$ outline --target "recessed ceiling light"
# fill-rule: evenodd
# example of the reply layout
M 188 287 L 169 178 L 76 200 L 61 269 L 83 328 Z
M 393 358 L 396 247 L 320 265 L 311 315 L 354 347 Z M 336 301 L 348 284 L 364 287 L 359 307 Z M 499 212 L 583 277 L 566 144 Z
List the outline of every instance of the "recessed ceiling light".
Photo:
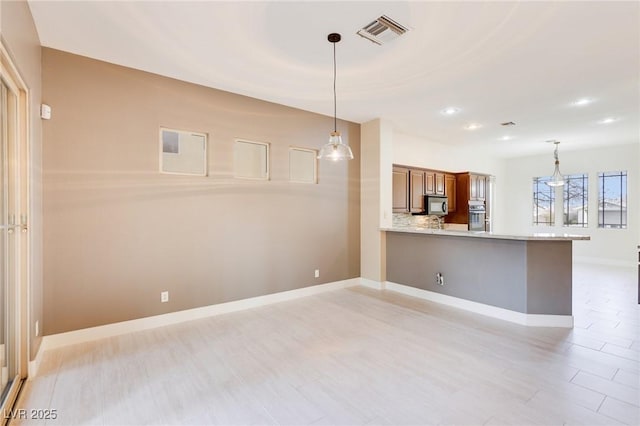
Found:
M 591 98 L 580 98 L 573 102 L 572 101 L 572 105 L 577 106 L 584 106 L 589 104 L 593 102 L 593 99 Z
M 460 110 L 460 109 L 456 107 L 448 107 L 440 111 L 444 115 L 454 115 L 461 111 Z
M 475 130 L 481 127 L 482 127 L 482 125 L 478 123 L 471 123 L 463 127 L 467 130 Z
M 500 140 L 507 141 L 507 140 L 511 140 L 512 138 L 511 136 L 507 135 L 506 135 L 502 137 L 501 136 Z
M 608 117 L 600 121 L 601 124 L 610 124 L 618 120 L 618 118 L 614 117 Z

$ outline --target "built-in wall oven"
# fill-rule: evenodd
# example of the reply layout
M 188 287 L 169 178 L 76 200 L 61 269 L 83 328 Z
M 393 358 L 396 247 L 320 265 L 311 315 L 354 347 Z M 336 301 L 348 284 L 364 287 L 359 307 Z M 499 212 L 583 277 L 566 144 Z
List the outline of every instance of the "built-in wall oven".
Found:
M 473 201 L 469 201 L 468 218 L 468 231 L 485 231 L 485 226 L 486 210 L 484 201 L 475 201 L 471 200 Z

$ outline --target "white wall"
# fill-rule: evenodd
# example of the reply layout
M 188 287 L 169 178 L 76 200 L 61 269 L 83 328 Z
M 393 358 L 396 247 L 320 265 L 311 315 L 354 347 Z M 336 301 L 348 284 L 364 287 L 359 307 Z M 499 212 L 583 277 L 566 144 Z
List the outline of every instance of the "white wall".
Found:
M 393 136 L 393 163 L 398 164 L 454 172 L 471 171 L 495 176 L 495 192 L 493 200 L 494 205 L 493 218 L 493 232 L 505 232 L 505 211 L 508 201 L 506 189 L 505 168 L 505 160 L 485 155 L 481 149 L 476 150 L 464 149 L 431 142 L 421 138 L 395 132 Z
M 636 143 L 596 149 L 563 152 L 560 145 L 560 169 L 563 174 L 589 173 L 589 210 L 593 212 L 597 211 L 598 196 L 597 185 L 597 172 L 628 170 L 628 229 L 597 229 L 597 217 L 593 213 L 587 228 L 562 227 L 562 188 L 556 194 L 556 225 L 552 227 L 532 226 L 532 178 L 536 176 L 547 176 L 553 173 L 553 156 L 551 146 L 548 154 L 511 159 L 507 159 L 506 170 L 507 179 L 506 188 L 509 197 L 505 225 L 508 232 L 518 233 L 547 232 L 581 234 L 592 236 L 590 241 L 578 241 L 574 243 L 574 259 L 599 263 L 635 265 L 637 253 L 636 245 L 640 244 L 639 203 L 640 182 L 639 173 L 640 166 L 638 161 L 640 144 Z
M 361 125 L 361 187 L 360 191 L 361 201 L 361 233 L 361 277 L 379 282 L 385 280 L 386 272 L 386 262 L 385 233 L 380 231 L 380 227 L 391 227 L 391 191 L 392 169 L 391 156 L 392 130 L 388 122 L 376 119 Z

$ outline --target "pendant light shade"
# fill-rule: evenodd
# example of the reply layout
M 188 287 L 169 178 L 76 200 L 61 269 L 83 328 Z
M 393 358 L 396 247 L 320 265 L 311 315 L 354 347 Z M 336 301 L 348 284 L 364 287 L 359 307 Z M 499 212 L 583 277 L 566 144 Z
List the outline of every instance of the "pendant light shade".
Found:
M 318 156 L 319 159 L 328 159 L 333 161 L 350 160 L 354 158 L 351 148 L 347 145 L 343 143 L 340 132 L 337 129 L 337 117 L 336 84 L 336 43 L 341 40 L 341 35 L 336 33 L 332 33 L 327 36 L 329 42 L 333 44 L 333 89 L 334 111 L 334 129 L 330 134 L 329 141 L 321 149 Z
M 553 176 L 552 174 L 551 179 L 547 184 L 552 187 L 555 187 L 564 185 L 564 178 L 561 173 L 559 167 L 558 146 L 560 142 L 555 140 L 553 141 L 548 141 L 554 143 L 555 147 L 554 152 L 555 166 Z

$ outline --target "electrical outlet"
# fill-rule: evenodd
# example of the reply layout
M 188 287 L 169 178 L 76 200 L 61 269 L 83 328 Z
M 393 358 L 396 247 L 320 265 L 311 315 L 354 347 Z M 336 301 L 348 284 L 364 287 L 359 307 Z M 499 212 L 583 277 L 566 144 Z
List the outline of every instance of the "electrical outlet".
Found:
M 169 293 L 168 291 L 164 291 L 162 292 L 161 293 L 161 303 L 165 303 L 169 301 Z
M 38 337 L 39 335 L 39 323 L 38 319 L 35 323 L 35 336 Z
M 437 274 L 436 272 L 436 284 L 440 286 L 444 286 L 444 277 L 442 273 L 438 272 Z
M 316 269 L 314 273 L 314 277 L 317 278 L 319 278 L 320 274 L 320 273 L 319 269 Z

